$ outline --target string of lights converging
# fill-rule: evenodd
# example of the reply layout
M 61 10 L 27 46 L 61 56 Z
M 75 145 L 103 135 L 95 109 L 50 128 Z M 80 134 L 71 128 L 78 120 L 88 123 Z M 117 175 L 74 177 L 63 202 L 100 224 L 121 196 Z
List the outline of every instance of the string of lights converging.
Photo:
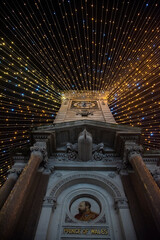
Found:
M 15 150 L 27 147 L 30 143 L 29 133 L 32 126 L 38 126 L 52 123 L 60 106 L 62 92 L 68 90 L 78 90 L 109 91 L 108 103 L 117 123 L 133 126 L 138 126 L 142 128 L 142 137 L 141 141 L 147 151 L 160 148 L 160 17 L 160 2 L 156 0 L 149 1 L 135 0 L 65 0 L 21 0 L 2 0 L 0 4 L 1 13 L 0 64 L 0 157 L 0 185 L 6 180 L 7 172 L 12 167 L 12 160 L 11 156 Z

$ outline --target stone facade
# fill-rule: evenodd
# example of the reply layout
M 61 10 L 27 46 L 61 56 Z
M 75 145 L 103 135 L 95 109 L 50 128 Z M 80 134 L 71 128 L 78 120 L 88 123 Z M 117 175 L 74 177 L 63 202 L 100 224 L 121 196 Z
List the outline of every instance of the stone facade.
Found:
M 27 172 L 30 179 L 30 206 L 29 199 L 25 200 L 27 211 L 22 211 L 19 215 L 19 223 L 15 228 L 13 235 L 18 239 L 55 240 L 89 240 L 112 239 L 116 240 L 147 239 L 159 239 L 159 232 L 157 223 L 159 220 L 159 210 L 156 211 L 158 202 L 160 198 L 158 185 L 159 183 L 159 167 L 156 166 L 160 159 L 160 154 L 156 152 L 145 153 L 140 143 L 140 137 L 141 133 L 140 129 L 117 124 L 109 110 L 106 99 L 106 93 L 97 95 L 86 92 L 78 93 L 69 92 L 64 95 L 62 106 L 53 125 L 44 126 L 33 130 L 32 135 L 34 142 L 31 152 L 30 165 L 40 156 L 39 167 L 36 171 L 37 175 L 31 181 L 31 177 Z M 27 164 L 26 166 L 27 159 L 22 156 L 16 156 L 14 168 L 20 175 L 17 181 L 19 186 L 24 178 L 21 172 L 25 165 L 24 172 L 26 172 Z M 147 202 L 150 195 L 155 196 L 156 193 L 156 201 Z M 146 185 L 150 192 L 145 191 Z M 141 167 L 141 172 L 135 169 Z M 35 180 L 35 187 L 33 190 L 34 182 Z M 5 209 L 5 203 L 2 209 Z M 10 194 L 14 194 L 14 190 Z

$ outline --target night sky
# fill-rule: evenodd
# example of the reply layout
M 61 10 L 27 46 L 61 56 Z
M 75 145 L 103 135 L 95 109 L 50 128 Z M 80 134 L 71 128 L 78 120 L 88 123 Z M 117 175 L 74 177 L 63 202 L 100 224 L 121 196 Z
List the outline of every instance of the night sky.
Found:
M 117 122 L 121 124 L 127 124 L 131 126 L 137 126 L 142 128 L 142 136 L 141 141 L 146 151 L 160 148 L 160 1 L 124 0 L 62 0 L 2 0 L 0 4 L 0 26 L 1 30 L 0 39 L 0 143 L 0 180 L 1 184 L 5 181 L 8 171 L 12 165 L 12 156 L 14 152 L 25 148 L 31 144 L 29 134 L 33 127 L 52 123 L 61 104 L 61 96 L 65 90 L 76 90 L 111 91 L 108 98 L 109 106 Z

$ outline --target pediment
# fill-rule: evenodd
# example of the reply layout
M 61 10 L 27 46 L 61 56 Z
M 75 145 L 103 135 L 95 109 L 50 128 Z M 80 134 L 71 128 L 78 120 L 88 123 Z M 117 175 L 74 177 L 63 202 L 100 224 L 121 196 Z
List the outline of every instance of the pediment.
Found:
M 73 144 L 77 142 L 78 137 L 80 133 L 81 132 L 85 129 L 90 133 L 91 133 L 93 138 L 93 142 L 96 144 L 103 142 L 105 146 L 106 147 L 110 148 L 114 148 L 115 143 L 119 137 L 121 135 L 130 137 L 137 136 L 139 137 L 141 132 L 140 128 L 132 127 L 129 126 L 110 123 L 106 123 L 98 121 L 88 120 L 82 120 L 78 121 L 73 121 L 61 123 L 56 124 L 47 126 L 40 127 L 33 131 L 32 130 L 33 138 L 36 139 L 41 135 L 41 139 L 44 136 L 48 137 L 47 136 L 53 133 L 54 133 L 56 140 L 56 148 L 60 148 L 66 145 L 67 141 Z

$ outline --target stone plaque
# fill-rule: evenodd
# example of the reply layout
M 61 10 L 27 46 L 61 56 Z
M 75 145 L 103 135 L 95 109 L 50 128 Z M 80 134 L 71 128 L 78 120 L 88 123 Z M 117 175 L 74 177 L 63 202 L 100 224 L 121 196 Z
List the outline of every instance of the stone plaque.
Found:
M 61 234 L 61 240 L 67 239 L 69 240 L 73 240 L 77 239 L 82 240 L 89 240 L 93 239 L 96 240 L 111 239 L 110 233 L 109 226 L 106 222 L 106 219 L 103 211 L 102 210 L 102 206 L 101 201 L 94 196 L 85 193 L 74 197 L 70 202 L 69 205 L 69 213 L 68 211 L 69 217 L 66 213 L 65 222 L 66 223 L 62 225 L 61 231 L 60 236 Z
M 110 235 L 108 226 L 74 226 L 66 226 L 62 228 L 61 237 L 61 239 L 110 239 Z

